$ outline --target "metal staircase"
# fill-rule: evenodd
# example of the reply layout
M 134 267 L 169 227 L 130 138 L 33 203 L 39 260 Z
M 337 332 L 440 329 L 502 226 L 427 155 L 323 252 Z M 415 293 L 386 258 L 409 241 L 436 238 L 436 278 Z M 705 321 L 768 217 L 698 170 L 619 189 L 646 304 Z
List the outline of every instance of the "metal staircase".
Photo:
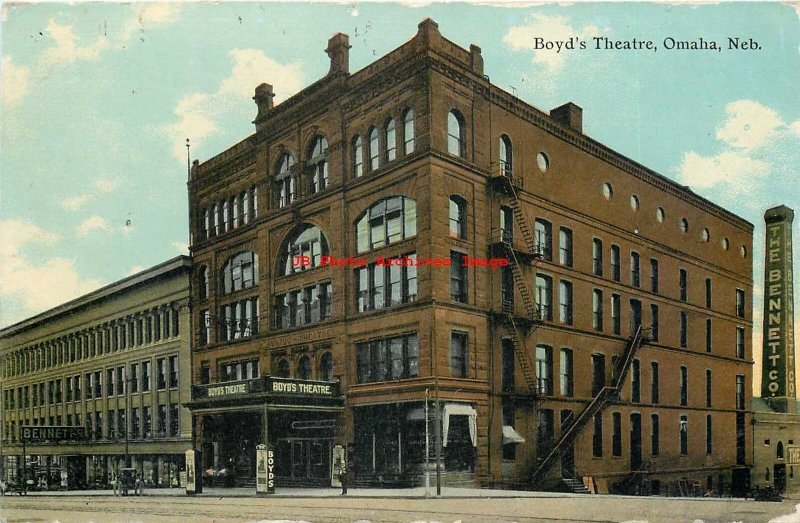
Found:
M 492 180 L 508 198 L 515 222 L 522 236 L 526 250 L 518 253 L 513 244 L 513 235 L 501 229 L 498 241 L 509 262 L 515 285 L 522 299 L 526 314 L 524 318 L 530 325 L 529 334 L 535 331 L 541 323 L 540 311 L 523 273 L 522 264 L 529 263 L 532 267 L 542 258 L 541 249 L 536 245 L 533 233 L 519 203 L 515 185 L 519 184 L 519 179 L 515 180 L 510 169 L 506 165 L 498 164 L 498 170 L 492 172 Z M 515 318 L 512 306 L 510 310 L 504 310 L 501 318 L 510 328 L 512 334 L 511 339 L 517 361 L 518 361 L 530 393 L 535 396 L 538 390 L 535 370 L 529 359 L 529 352 L 525 343 L 525 336 L 521 331 L 520 320 Z
M 633 336 L 629 338 L 623 356 L 618 359 L 614 371 L 612 384 L 601 388 L 585 408 L 575 419 L 571 425 L 567 426 L 550 452 L 539 463 L 532 475 L 532 481 L 534 485 L 539 484 L 549 469 L 553 465 L 563 449 L 574 443 L 581 430 L 594 415 L 605 407 L 609 402 L 618 400 L 620 392 L 637 349 L 648 341 L 647 330 L 638 325 Z

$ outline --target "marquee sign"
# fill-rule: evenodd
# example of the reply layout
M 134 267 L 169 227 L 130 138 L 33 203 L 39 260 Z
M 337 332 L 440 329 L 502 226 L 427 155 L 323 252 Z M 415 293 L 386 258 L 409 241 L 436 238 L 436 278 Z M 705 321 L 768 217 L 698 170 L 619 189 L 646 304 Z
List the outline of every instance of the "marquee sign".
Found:
M 266 393 L 270 396 L 278 397 L 333 398 L 340 397 L 338 382 L 318 381 L 265 376 L 253 379 L 194 386 L 194 399 L 223 400 Z
M 761 397 L 766 398 L 795 398 L 795 367 L 793 299 L 792 249 L 791 228 L 794 212 L 784 205 L 766 210 L 765 214 L 766 234 L 763 335 L 763 359 Z M 785 411 L 787 405 L 773 405 Z
M 20 437 L 21 441 L 28 443 L 32 442 L 37 443 L 46 442 L 69 441 L 82 441 L 87 439 L 85 427 L 79 426 L 39 426 L 23 425 L 21 428 Z

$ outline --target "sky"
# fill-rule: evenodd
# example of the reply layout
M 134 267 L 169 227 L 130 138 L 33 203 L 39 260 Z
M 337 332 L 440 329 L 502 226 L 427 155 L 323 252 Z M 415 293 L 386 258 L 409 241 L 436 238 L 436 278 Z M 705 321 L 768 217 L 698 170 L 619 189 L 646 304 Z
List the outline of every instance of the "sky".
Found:
M 277 104 L 328 73 L 327 38 L 340 31 L 351 36 L 350 72 L 357 71 L 413 37 L 421 19 L 434 18 L 445 37 L 466 48 L 472 43 L 480 45 L 490 81 L 545 111 L 571 100 L 584 109 L 584 133 L 754 223 L 754 356 L 760 361 L 764 234 L 763 212 L 782 203 L 800 212 L 800 6 L 780 3 L 730 3 L 699 5 L 626 3 L 558 5 L 554 4 L 378 3 L 208 3 L 79 3 L 1 4 L 2 98 L 0 116 L 0 327 L 6 326 L 180 254 L 189 254 L 185 138 L 191 140 L 191 157 L 204 161 L 254 132 L 253 88 L 263 82 L 274 84 Z M 657 50 L 594 50 L 593 36 L 619 40 L 652 40 Z M 536 36 L 548 41 L 576 38 L 589 44 L 588 49 L 536 50 Z M 669 50 L 667 40 L 715 42 L 721 50 Z M 728 38 L 738 38 L 756 49 L 728 49 Z M 793 240 L 800 250 L 800 225 L 794 224 Z M 800 257 L 796 251 L 794 273 L 800 278 Z M 761 371 L 754 372 L 757 393 Z

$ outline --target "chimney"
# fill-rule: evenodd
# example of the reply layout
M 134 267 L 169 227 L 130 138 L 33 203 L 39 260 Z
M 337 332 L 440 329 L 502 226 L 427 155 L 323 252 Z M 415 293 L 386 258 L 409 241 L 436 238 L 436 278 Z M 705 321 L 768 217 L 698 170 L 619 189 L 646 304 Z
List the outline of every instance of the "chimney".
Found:
M 582 108 L 571 102 L 550 110 L 550 118 L 575 130 L 582 133 Z
M 274 96 L 272 84 L 263 83 L 256 87 L 253 99 L 257 106 L 258 110 L 256 118 L 253 123 L 258 124 L 266 118 L 273 107 L 273 100 Z
M 418 32 L 416 37 L 421 43 L 423 47 L 434 47 L 438 45 L 441 35 L 438 28 L 438 24 L 430 18 L 427 18 L 418 24 Z
M 470 44 L 470 62 L 472 71 L 481 76 L 483 76 L 484 72 L 484 62 L 481 53 L 481 49 L 478 45 Z
M 351 47 L 349 44 L 349 36 L 342 33 L 337 33 L 329 39 L 326 51 L 330 59 L 330 69 L 327 76 L 331 76 L 342 73 L 348 76 L 349 72 L 349 50 Z

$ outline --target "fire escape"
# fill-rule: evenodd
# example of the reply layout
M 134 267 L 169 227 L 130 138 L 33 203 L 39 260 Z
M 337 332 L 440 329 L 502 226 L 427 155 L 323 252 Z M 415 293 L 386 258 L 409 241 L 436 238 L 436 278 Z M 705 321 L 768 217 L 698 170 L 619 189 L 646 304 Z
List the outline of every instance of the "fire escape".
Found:
M 505 228 L 493 228 L 490 242 L 491 256 L 503 256 L 508 259 L 515 287 L 523 301 L 525 316 L 516 315 L 514 310 L 513 295 L 509 298 L 503 297 L 501 311 L 495 312 L 495 316 L 510 328 L 512 345 L 530 395 L 536 400 L 537 394 L 537 383 L 535 370 L 530 361 L 529 354 L 525 341 L 525 335 L 534 332 L 541 323 L 541 314 L 524 274 L 523 264 L 533 266 L 544 257 L 541 246 L 536 244 L 533 233 L 519 203 L 517 192 L 520 187 L 520 179 L 514 179 L 510 164 L 498 163 L 492 173 L 491 179 L 494 187 L 507 197 L 509 205 L 513 213 L 513 220 L 516 224 L 524 241 L 524 251 L 514 246 L 513 225 L 507 223 Z
M 649 329 L 644 328 L 640 324 L 633 326 L 634 330 L 633 334 L 628 340 L 623 354 L 617 361 L 614 367 L 611 385 L 603 386 L 579 415 L 575 417 L 573 422 L 563 429 L 560 437 L 552 449 L 539 463 L 532 475 L 532 483 L 536 485 L 541 483 L 550 468 L 559 456 L 562 450 L 572 445 L 582 429 L 595 414 L 599 412 L 611 402 L 618 400 L 622 386 L 625 380 L 637 349 L 649 341 Z

